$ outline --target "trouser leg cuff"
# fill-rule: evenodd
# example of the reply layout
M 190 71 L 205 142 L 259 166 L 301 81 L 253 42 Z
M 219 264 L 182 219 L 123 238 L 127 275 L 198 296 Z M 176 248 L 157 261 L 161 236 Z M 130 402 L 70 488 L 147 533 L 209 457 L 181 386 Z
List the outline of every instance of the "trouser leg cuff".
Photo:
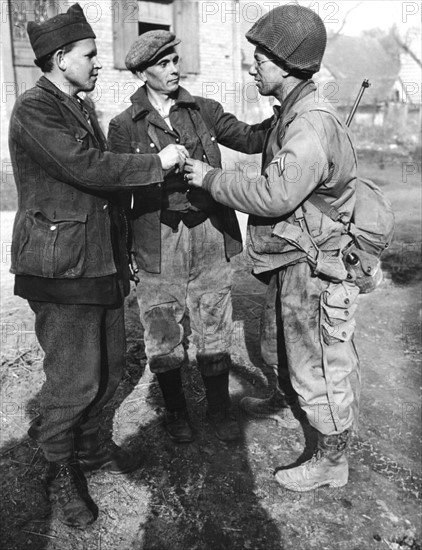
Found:
M 198 368 L 202 376 L 217 376 L 221 374 L 228 373 L 231 367 L 231 359 L 229 354 L 225 352 L 219 353 L 197 353 Z

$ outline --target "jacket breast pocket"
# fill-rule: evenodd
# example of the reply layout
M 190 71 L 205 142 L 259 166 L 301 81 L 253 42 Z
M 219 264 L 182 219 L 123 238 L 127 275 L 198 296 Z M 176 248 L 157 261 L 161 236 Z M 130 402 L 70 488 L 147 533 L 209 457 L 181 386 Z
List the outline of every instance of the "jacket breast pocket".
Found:
M 18 254 L 16 272 L 20 274 L 31 275 L 49 278 L 79 278 L 83 273 L 86 255 L 86 228 L 87 214 L 74 214 L 54 220 L 49 219 L 41 210 L 28 210 L 26 214 L 20 248 Z
M 89 148 L 89 134 L 87 130 L 82 128 L 75 128 L 74 131 L 75 140 L 80 144 L 81 144 L 82 148 L 85 150 Z

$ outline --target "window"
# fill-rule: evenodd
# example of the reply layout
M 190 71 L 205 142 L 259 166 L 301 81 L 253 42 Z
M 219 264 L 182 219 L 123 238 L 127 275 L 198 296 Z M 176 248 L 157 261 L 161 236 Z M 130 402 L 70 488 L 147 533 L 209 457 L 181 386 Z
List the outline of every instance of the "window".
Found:
M 117 5 L 113 15 L 114 45 L 114 55 L 115 67 L 119 69 L 126 69 L 124 59 L 131 45 L 139 35 L 151 30 L 161 29 L 170 30 L 183 40 L 178 47 L 182 60 L 182 74 L 199 73 L 199 17 L 197 0 L 123 0 Z

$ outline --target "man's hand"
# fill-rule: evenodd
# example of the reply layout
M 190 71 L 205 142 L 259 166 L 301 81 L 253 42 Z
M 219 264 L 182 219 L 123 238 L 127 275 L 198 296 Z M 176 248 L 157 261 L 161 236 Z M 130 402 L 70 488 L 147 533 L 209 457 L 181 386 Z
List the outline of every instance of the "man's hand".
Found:
M 204 177 L 207 172 L 213 169 L 213 167 L 201 161 L 189 158 L 186 161 L 184 169 L 185 171 L 184 180 L 189 184 L 198 187 L 202 187 Z
M 170 144 L 160 151 L 158 155 L 160 158 L 163 170 L 167 170 L 176 167 L 176 173 L 183 170 L 184 165 L 186 160 L 189 156 L 189 153 L 185 147 L 181 145 L 174 144 Z

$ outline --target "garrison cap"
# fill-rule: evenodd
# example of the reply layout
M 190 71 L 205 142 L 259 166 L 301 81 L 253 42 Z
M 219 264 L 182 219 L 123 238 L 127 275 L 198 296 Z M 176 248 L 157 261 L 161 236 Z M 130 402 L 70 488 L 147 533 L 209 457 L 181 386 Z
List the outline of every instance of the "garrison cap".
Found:
M 132 44 L 126 56 L 125 61 L 126 67 L 131 71 L 142 71 L 150 65 L 164 52 L 180 43 L 180 41 L 172 32 L 164 30 L 154 30 L 146 32 L 139 36 L 137 40 Z
M 40 59 L 53 52 L 70 43 L 89 38 L 96 38 L 92 28 L 86 19 L 83 11 L 80 5 L 76 3 L 70 7 L 66 13 L 55 16 L 41 23 L 37 23 L 33 21 L 28 22 L 27 29 L 31 45 L 37 59 Z
M 246 34 L 246 38 L 252 43 L 262 48 L 292 75 L 302 78 L 310 78 L 314 73 L 319 72 L 327 41 L 327 33 L 322 19 L 311 9 L 295 4 L 288 4 L 275 8 L 260 18 Z

